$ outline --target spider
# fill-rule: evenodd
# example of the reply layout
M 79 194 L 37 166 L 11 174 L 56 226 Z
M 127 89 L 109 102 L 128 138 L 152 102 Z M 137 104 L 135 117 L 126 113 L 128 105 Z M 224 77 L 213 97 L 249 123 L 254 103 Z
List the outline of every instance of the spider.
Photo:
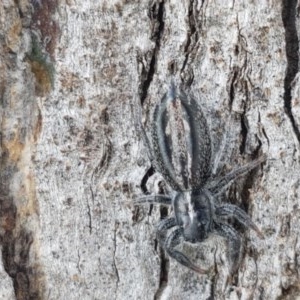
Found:
M 195 265 L 190 259 L 176 248 L 183 240 L 192 244 L 204 241 L 210 234 L 215 233 L 225 238 L 228 246 L 228 256 L 230 264 L 230 273 L 232 274 L 238 269 L 240 262 L 241 244 L 241 238 L 236 230 L 230 225 L 226 223 L 226 218 L 232 217 L 245 226 L 254 230 L 263 239 L 263 234 L 246 213 L 237 206 L 228 203 L 217 205 L 216 198 L 231 181 L 255 168 L 265 161 L 265 156 L 241 167 L 235 169 L 224 176 L 214 177 L 212 173 L 213 165 L 211 138 L 208 125 L 202 109 L 193 96 L 186 94 L 172 83 L 168 91 L 156 106 L 153 115 L 151 126 L 151 140 L 146 134 L 144 127 L 140 126 L 145 145 L 148 149 L 150 159 L 154 167 L 163 177 L 166 182 L 173 190 L 171 195 L 145 195 L 136 200 L 136 204 L 155 203 L 172 206 L 174 212 L 174 216 L 161 220 L 157 227 L 158 239 L 161 246 L 171 257 L 184 266 L 202 274 L 208 273 L 208 271 Z M 173 229 L 165 239 L 161 238 L 169 229 Z

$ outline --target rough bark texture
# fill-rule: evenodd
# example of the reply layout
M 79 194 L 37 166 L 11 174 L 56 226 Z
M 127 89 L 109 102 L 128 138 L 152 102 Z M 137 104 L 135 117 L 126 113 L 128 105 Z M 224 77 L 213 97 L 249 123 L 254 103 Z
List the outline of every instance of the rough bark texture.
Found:
M 1 0 L 0 5 L 0 95 L 1 123 L 0 222 L 1 261 L 0 266 L 0 299 L 263 299 L 300 299 L 300 203 L 300 87 L 299 64 L 300 5 L 296 0 L 186 1 L 172 0 L 151 1 Z M 161 218 L 173 212 L 161 207 L 134 207 L 133 199 L 144 192 L 155 193 L 161 188 L 162 179 L 151 167 L 140 135 L 135 128 L 136 107 L 141 105 L 144 119 L 149 122 L 153 105 L 163 96 L 172 76 L 193 92 L 203 106 L 210 125 L 216 149 L 221 138 L 227 131 L 231 140 L 224 162 L 228 169 L 252 160 L 261 153 L 267 153 L 268 161 L 261 168 L 238 180 L 229 187 L 224 198 L 246 210 L 265 235 L 265 240 L 260 240 L 255 233 L 236 227 L 244 238 L 244 255 L 239 271 L 232 280 L 228 280 L 228 265 L 225 240 L 213 235 L 207 242 L 193 246 L 184 243 L 183 250 L 201 267 L 214 267 L 214 274 L 200 276 L 171 260 L 157 245 L 154 227 Z M 229 115 L 234 123 L 228 126 Z

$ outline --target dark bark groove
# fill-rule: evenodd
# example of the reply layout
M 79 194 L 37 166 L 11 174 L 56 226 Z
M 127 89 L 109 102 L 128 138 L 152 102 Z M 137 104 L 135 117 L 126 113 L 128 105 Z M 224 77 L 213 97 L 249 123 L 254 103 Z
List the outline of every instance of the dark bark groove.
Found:
M 284 82 L 284 106 L 285 112 L 289 118 L 291 122 L 293 129 L 299 143 L 300 143 L 300 131 L 293 116 L 291 104 L 292 98 L 292 89 L 291 85 L 295 77 L 299 70 L 299 57 L 298 53 L 299 49 L 299 41 L 297 33 L 296 23 L 297 5 L 297 0 L 282 0 L 282 17 L 283 23 L 285 30 L 286 54 L 287 58 L 287 63 L 286 74 Z

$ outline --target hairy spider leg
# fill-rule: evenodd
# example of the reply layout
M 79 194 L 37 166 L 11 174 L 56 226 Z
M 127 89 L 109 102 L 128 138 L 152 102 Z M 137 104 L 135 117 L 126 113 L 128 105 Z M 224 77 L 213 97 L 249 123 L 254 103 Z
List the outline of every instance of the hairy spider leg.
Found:
M 165 231 L 171 228 L 176 226 L 177 224 L 176 219 L 174 217 L 170 217 L 172 218 L 169 218 L 161 220 L 157 226 L 157 230 L 159 234 L 160 234 Z
M 230 264 L 230 273 L 233 274 L 237 271 L 240 265 L 241 259 L 241 248 L 242 246 L 241 239 L 238 233 L 234 228 L 227 224 L 223 223 L 215 223 L 214 227 L 217 234 L 225 238 L 227 242 L 228 246 L 228 249 L 227 253 Z
M 245 226 L 248 227 L 252 228 L 258 235 L 262 240 L 264 237 L 263 233 L 260 230 L 247 214 L 241 209 L 238 206 L 230 204 L 223 204 L 225 205 L 218 206 L 215 210 L 215 215 L 219 217 L 232 217 Z
M 182 228 L 177 228 L 168 236 L 163 246 L 163 247 L 170 257 L 174 258 L 175 260 L 186 267 L 191 269 L 201 274 L 207 274 L 208 270 L 203 269 L 193 264 L 184 254 L 179 251 L 174 249 L 174 248 L 180 244 L 182 235 L 183 233 Z
M 132 107 L 133 112 L 134 124 L 136 129 L 138 133 L 140 133 L 143 143 L 146 148 L 146 151 L 151 163 L 154 168 L 154 169 L 159 171 L 158 165 L 157 165 L 152 147 L 149 139 L 147 135 L 144 127 L 141 120 L 142 112 L 141 114 L 141 109 L 140 105 L 137 104 Z
M 266 156 L 264 155 L 258 159 L 243 166 L 235 169 L 230 172 L 224 176 L 219 178 L 214 179 L 207 187 L 210 192 L 214 195 L 217 195 L 224 191 L 224 190 L 229 183 L 233 180 L 243 175 L 244 175 L 258 166 L 263 162 L 266 160 Z
M 134 201 L 135 203 L 140 204 L 152 203 L 156 203 L 164 205 L 171 205 L 172 203 L 172 198 L 171 198 L 168 196 L 159 194 L 157 195 L 147 195 L 139 197 L 138 199 Z
M 165 219 L 164 219 L 159 222 L 157 226 L 157 235 L 160 246 L 164 249 L 165 237 L 165 232 L 169 229 L 176 226 L 177 224 L 177 222 L 175 218 L 173 217 Z
M 233 130 L 232 131 L 233 123 L 233 119 L 231 115 L 230 116 L 228 121 L 227 121 L 225 126 L 226 130 L 225 134 L 223 134 L 221 142 L 219 148 L 214 155 L 214 159 L 212 169 L 212 175 L 216 175 L 223 166 L 220 165 L 220 161 L 224 159 L 228 153 L 229 152 L 225 150 L 229 148 L 228 146 L 229 142 L 231 139 L 229 138 L 230 134 Z

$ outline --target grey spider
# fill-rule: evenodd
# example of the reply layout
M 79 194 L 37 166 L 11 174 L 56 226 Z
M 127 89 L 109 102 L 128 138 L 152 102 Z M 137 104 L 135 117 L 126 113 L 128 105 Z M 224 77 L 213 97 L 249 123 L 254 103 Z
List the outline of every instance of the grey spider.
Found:
M 240 261 L 241 239 L 236 230 L 224 221 L 228 217 L 232 217 L 245 226 L 255 230 L 261 239 L 263 234 L 245 212 L 237 206 L 227 203 L 217 206 L 215 199 L 231 181 L 253 169 L 265 161 L 265 156 L 234 170 L 222 177 L 213 177 L 212 172 L 213 167 L 211 139 L 208 125 L 201 108 L 193 96 L 185 94 L 182 90 L 177 90 L 173 82 L 170 88 L 155 108 L 151 126 L 151 139 L 148 138 L 142 125 L 141 129 L 144 141 L 148 150 L 150 159 L 154 167 L 163 177 L 166 182 L 173 190 L 172 195 L 145 195 L 136 200 L 136 204 L 155 203 L 172 206 L 175 216 L 161 220 L 157 227 L 158 238 L 161 245 L 166 252 L 179 263 L 201 274 L 207 273 L 208 271 L 193 264 L 189 258 L 175 248 L 183 240 L 190 243 L 198 243 L 203 241 L 212 233 L 216 233 L 226 239 L 228 243 L 228 253 L 230 264 L 230 273 L 232 274 L 238 269 Z M 173 231 L 164 239 L 162 237 L 165 232 L 173 227 Z

